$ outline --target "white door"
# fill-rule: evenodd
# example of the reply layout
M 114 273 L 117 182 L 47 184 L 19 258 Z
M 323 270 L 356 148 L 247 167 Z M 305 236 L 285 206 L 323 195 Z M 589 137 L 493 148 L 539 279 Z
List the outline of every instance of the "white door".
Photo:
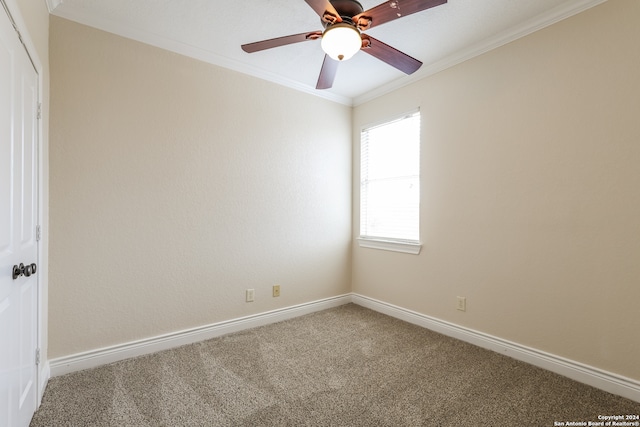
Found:
M 28 426 L 37 404 L 37 368 L 36 364 L 38 273 L 32 274 L 32 264 L 37 264 L 38 244 L 36 238 L 38 189 L 37 166 L 38 128 L 37 124 L 38 76 L 4 8 L 0 6 L 0 427 L 17 427 Z M 17 278 L 13 278 L 14 264 L 27 266 Z

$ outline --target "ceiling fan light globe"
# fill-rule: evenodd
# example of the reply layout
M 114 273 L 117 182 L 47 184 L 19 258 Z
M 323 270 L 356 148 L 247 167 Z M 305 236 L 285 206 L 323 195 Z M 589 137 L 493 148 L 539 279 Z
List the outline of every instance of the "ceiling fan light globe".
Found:
M 362 41 L 359 31 L 351 25 L 343 23 L 333 25 L 326 29 L 322 37 L 321 46 L 324 52 L 336 61 L 343 61 L 349 59 L 359 51 L 362 45 Z

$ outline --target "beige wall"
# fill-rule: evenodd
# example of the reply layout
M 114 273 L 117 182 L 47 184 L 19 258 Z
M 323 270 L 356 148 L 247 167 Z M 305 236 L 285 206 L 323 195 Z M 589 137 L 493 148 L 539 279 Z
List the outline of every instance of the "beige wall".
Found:
M 351 108 L 51 16 L 51 194 L 50 357 L 54 358 L 347 293 L 350 289 L 351 181 Z M 245 303 L 246 288 L 255 288 L 256 302 Z M 281 284 L 281 297 L 271 298 L 271 285 Z
M 640 299 L 640 58 L 640 2 L 633 0 L 613 0 L 479 57 L 355 108 L 353 138 L 358 141 L 361 126 L 420 106 L 422 114 L 421 254 L 417 256 L 360 248 L 354 242 L 353 263 L 353 288 L 354 292 L 638 380 L 640 376 L 640 353 L 638 303 Z M 354 183 L 354 237 L 359 231 L 358 182 Z M 467 297 L 467 312 L 456 311 L 457 295 Z M 354 146 L 354 177 L 358 177 L 358 144 Z

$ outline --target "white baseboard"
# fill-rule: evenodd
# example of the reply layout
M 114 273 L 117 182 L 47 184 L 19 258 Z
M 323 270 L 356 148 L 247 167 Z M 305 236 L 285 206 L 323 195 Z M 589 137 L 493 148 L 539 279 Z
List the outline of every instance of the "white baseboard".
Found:
M 635 401 L 640 403 L 640 382 L 574 361 L 541 351 L 457 325 L 435 318 L 357 294 L 352 294 L 351 298 L 353 303 L 434 331 L 511 357 L 553 372 L 594 387 Z
M 127 359 L 209 339 L 228 334 L 293 318 L 346 304 L 350 302 L 437 332 L 508 356 L 542 368 L 617 395 L 640 402 L 640 382 L 612 373 L 555 355 L 467 328 L 358 294 L 347 294 L 339 296 L 204 326 L 114 346 L 94 350 L 50 360 L 43 370 L 42 391 L 50 375 L 54 377 Z
M 50 360 L 50 372 L 52 377 L 58 376 L 73 372 L 92 368 L 130 358 L 144 355 L 181 346 L 256 327 L 278 322 L 300 316 L 346 304 L 351 302 L 351 293 L 321 300 L 226 321 L 136 341 L 89 351 Z

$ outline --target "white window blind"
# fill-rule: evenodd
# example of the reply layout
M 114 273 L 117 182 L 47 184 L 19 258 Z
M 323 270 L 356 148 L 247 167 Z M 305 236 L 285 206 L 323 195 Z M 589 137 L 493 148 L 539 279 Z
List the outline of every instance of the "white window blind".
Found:
M 361 167 L 360 234 L 361 238 L 413 242 L 419 242 L 420 169 L 420 112 L 415 111 L 400 118 L 378 125 L 363 129 L 361 133 Z

